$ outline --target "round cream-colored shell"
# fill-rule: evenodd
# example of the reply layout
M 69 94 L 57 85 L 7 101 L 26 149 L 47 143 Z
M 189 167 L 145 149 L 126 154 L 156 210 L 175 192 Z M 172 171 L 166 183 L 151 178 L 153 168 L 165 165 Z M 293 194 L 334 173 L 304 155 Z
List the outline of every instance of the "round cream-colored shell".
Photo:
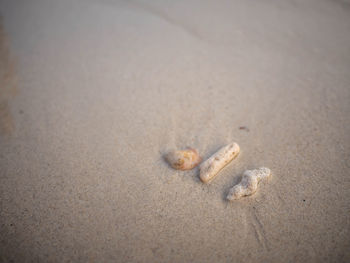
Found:
M 189 148 L 190 149 L 182 150 L 178 150 L 169 152 L 166 156 L 166 159 L 172 168 L 179 170 L 188 170 L 192 169 L 197 166 L 200 162 L 201 158 L 198 153 L 197 150 Z

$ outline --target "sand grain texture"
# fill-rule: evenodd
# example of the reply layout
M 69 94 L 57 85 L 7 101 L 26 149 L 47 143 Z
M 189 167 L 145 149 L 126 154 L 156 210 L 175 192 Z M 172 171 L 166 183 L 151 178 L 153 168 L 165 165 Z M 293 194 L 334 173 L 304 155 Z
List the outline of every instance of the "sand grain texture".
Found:
M 11 57 L 8 40 L 2 24 L 2 20 L 0 16 L 0 135 L 4 136 L 8 136 L 12 133 L 14 129 L 14 125 L 10 108 L 9 107 L 9 101 L 11 101 L 16 94 L 16 84 L 14 67 L 14 63 Z
M 192 1 L 44 0 L 18 1 L 0 1 L 0 10 L 11 56 L 16 58 L 17 95 L 6 99 L 5 107 L 9 117 L 1 117 L 2 123 L 12 123 L 10 132 L 0 134 L 0 262 L 350 262 L 350 158 L 350 10 L 348 1 L 314 0 Z M 184 172 L 171 169 L 162 156 L 171 149 L 196 148 L 204 160 L 232 141 L 238 142 L 241 148 L 240 156 L 209 184 L 202 184 L 198 176 L 198 168 Z M 239 181 L 243 172 L 261 166 L 269 167 L 274 174 L 269 182 L 260 184 L 257 193 L 236 202 L 227 202 L 226 197 L 230 188 Z M 6 61 L 1 50 L 1 66 Z

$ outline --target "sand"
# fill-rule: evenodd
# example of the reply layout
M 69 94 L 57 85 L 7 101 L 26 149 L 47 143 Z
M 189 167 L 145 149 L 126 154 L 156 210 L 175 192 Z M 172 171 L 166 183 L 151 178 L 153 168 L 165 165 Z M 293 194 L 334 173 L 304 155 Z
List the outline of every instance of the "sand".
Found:
M 0 50 L 1 84 L 17 86 L 8 89 L 1 86 L 0 181 L 0 262 L 347 262 L 350 258 L 350 2 L 342 0 L 279 1 L 275 0 L 229 1 L 120 1 L 114 0 L 4 1 L 0 2 L 2 21 Z M 232 140 L 240 144 L 241 153 L 235 161 L 223 169 L 215 180 L 206 185 L 200 181 L 198 168 L 185 172 L 171 169 L 162 156 L 170 149 L 196 148 L 205 159 Z M 229 189 L 239 181 L 244 170 L 262 166 L 270 167 L 272 174 L 271 179 L 261 182 L 255 195 L 232 202 L 225 201 Z

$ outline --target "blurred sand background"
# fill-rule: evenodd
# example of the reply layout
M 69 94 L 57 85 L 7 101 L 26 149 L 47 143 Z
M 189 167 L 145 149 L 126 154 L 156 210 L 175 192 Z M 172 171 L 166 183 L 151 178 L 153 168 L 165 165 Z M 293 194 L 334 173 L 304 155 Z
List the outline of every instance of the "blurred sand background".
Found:
M 350 262 L 350 1 L 332 0 L 190 1 L 46 0 L 1 0 L 0 74 L 0 262 Z M 222 146 L 233 141 L 239 142 L 242 150 L 238 159 L 225 168 L 213 182 L 207 185 L 200 182 L 197 169 L 185 172 L 174 171 L 165 163 L 162 156 L 170 149 L 193 146 L 206 158 Z M 225 200 L 226 192 L 239 180 L 243 170 L 267 165 L 273 171 L 271 180 L 262 182 L 256 195 L 231 203 Z

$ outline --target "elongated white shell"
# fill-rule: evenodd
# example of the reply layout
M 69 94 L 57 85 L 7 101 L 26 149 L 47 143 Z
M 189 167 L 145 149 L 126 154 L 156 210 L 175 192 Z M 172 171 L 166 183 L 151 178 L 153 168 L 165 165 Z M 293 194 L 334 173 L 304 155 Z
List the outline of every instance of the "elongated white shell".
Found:
M 207 160 L 200 165 L 200 179 L 205 183 L 209 182 L 211 180 L 217 175 L 219 171 L 235 158 L 237 157 L 240 151 L 240 146 L 236 143 L 234 142 L 224 147 L 223 147 L 213 155 Z
M 252 195 L 256 192 L 258 187 L 258 183 L 263 179 L 268 177 L 272 174 L 269 168 L 268 168 L 263 167 L 258 169 L 252 170 L 247 170 L 244 172 L 241 180 L 240 183 L 231 188 L 228 195 L 227 194 L 227 199 L 231 201 L 236 200 L 244 196 Z

